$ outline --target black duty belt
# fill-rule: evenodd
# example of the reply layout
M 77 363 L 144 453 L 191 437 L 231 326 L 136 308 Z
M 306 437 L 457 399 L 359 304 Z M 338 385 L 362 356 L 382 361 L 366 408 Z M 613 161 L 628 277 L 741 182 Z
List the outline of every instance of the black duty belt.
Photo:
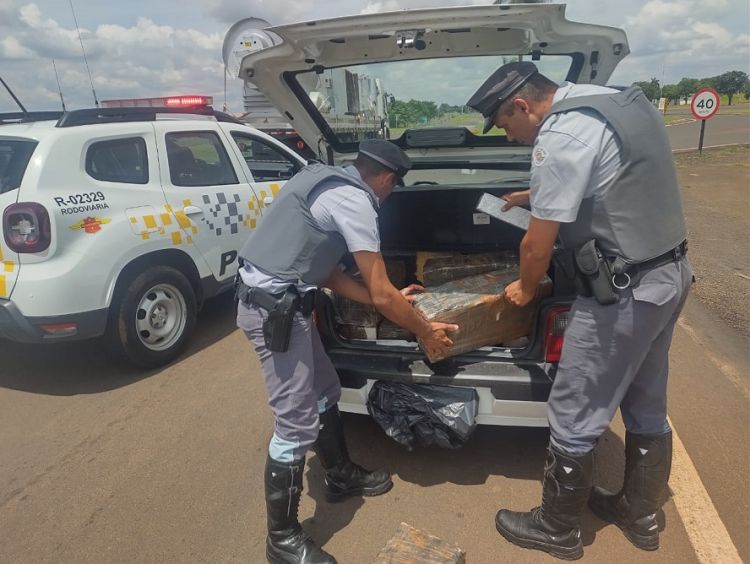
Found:
M 290 286 L 284 291 L 277 293 L 271 293 L 256 287 L 251 287 L 240 281 L 237 285 L 236 295 L 237 299 L 246 305 L 256 305 L 264 309 L 269 312 L 273 311 L 289 292 L 295 295 L 296 308 L 304 317 L 309 317 L 314 309 L 315 301 L 315 290 L 306 291 L 304 295 L 299 295 L 295 286 Z
M 628 266 L 625 271 L 619 274 L 614 274 L 612 278 L 612 283 L 615 288 L 621 290 L 638 284 L 642 275 L 651 270 L 670 263 L 679 261 L 687 254 L 688 246 L 687 239 L 676 247 L 665 253 L 649 260 Z

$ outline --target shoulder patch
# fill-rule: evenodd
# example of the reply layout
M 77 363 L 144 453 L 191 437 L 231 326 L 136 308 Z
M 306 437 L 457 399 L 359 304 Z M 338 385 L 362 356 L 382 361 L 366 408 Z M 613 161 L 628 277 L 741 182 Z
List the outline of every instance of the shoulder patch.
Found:
M 539 146 L 533 150 L 532 159 L 534 166 L 538 166 L 542 165 L 545 161 L 548 155 L 547 150 L 543 147 Z

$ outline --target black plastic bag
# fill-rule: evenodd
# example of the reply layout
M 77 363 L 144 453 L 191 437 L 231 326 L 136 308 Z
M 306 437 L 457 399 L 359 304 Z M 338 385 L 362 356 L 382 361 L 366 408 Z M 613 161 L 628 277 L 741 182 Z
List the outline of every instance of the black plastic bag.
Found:
M 412 450 L 417 442 L 423 446 L 436 445 L 444 448 L 455 449 L 463 446 L 475 429 L 478 410 L 478 396 L 476 390 L 469 388 L 415 384 L 405 384 L 383 381 L 377 381 L 369 392 L 367 404 L 368 411 L 388 435 L 399 443 Z

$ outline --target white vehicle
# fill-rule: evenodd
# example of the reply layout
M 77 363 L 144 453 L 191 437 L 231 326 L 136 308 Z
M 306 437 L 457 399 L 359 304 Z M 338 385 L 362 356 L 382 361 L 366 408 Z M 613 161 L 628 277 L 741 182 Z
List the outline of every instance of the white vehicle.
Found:
M 39 343 L 104 336 L 113 351 L 140 367 L 156 367 L 177 357 L 195 324 L 197 312 L 205 300 L 231 288 L 237 268 L 237 251 L 284 182 L 306 164 L 299 156 L 271 137 L 205 105 L 181 108 L 180 103 L 201 104 L 208 100 L 164 98 L 164 108 L 130 107 L 51 112 L 0 114 L 0 205 L 3 235 L 0 246 L 0 336 L 19 342 Z
M 417 110 L 411 117 L 404 112 L 396 129 L 396 103 L 389 108 L 391 141 L 406 151 L 414 164 L 404 183 L 380 208 L 381 249 L 386 259 L 405 262 L 407 275 L 417 272 L 424 253 L 470 253 L 517 249 L 524 232 L 476 211 L 476 204 L 485 192 L 498 196 L 528 187 L 531 148 L 511 143 L 496 130 L 481 136 L 482 116 L 466 110 L 464 104 L 489 75 L 504 63 L 517 60 L 533 60 L 541 72 L 553 80 L 605 85 L 616 66 L 629 52 L 626 34 L 620 29 L 567 21 L 563 4 L 506 4 L 379 13 L 291 24 L 263 29 L 244 29 L 244 35 L 254 37 L 259 47 L 236 63 L 237 77 L 250 81 L 290 119 L 305 142 L 335 165 L 352 158 L 358 145 L 336 131 L 324 112 L 310 99 L 318 81 L 331 68 L 381 80 L 398 101 Z M 336 322 L 335 303 L 321 295 L 316 308 L 321 335 L 342 382 L 341 410 L 365 413 L 368 395 L 376 381 L 457 386 L 477 390 L 479 424 L 547 426 L 546 401 L 554 378 L 573 292 L 557 277 L 554 265 L 548 272 L 554 283 L 552 296 L 541 302 L 531 335 L 518 343 L 486 347 L 431 365 L 413 339 L 381 337 L 374 326 L 355 339 Z M 421 281 L 407 278 L 406 283 Z

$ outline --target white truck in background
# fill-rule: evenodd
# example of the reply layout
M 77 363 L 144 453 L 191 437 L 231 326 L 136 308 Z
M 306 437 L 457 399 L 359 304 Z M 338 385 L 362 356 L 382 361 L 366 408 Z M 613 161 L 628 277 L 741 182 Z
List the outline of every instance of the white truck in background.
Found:
M 312 74 L 314 83 L 304 85 L 311 103 L 340 138 L 346 141 L 355 142 L 368 138 L 389 138 L 387 94 L 380 79 L 344 69 L 320 69 L 319 73 Z M 251 77 L 245 77 L 243 91 L 244 114 L 238 116 L 240 120 L 273 136 L 308 159 L 318 157 L 317 139 L 302 139 L 295 129 L 289 117 L 278 111 L 271 101 L 256 88 Z M 227 72 L 236 76 L 236 68 L 244 56 L 255 51 L 272 46 L 273 34 L 258 35 L 257 30 L 271 26 L 266 22 L 252 17 L 236 23 L 225 36 L 223 51 Z

